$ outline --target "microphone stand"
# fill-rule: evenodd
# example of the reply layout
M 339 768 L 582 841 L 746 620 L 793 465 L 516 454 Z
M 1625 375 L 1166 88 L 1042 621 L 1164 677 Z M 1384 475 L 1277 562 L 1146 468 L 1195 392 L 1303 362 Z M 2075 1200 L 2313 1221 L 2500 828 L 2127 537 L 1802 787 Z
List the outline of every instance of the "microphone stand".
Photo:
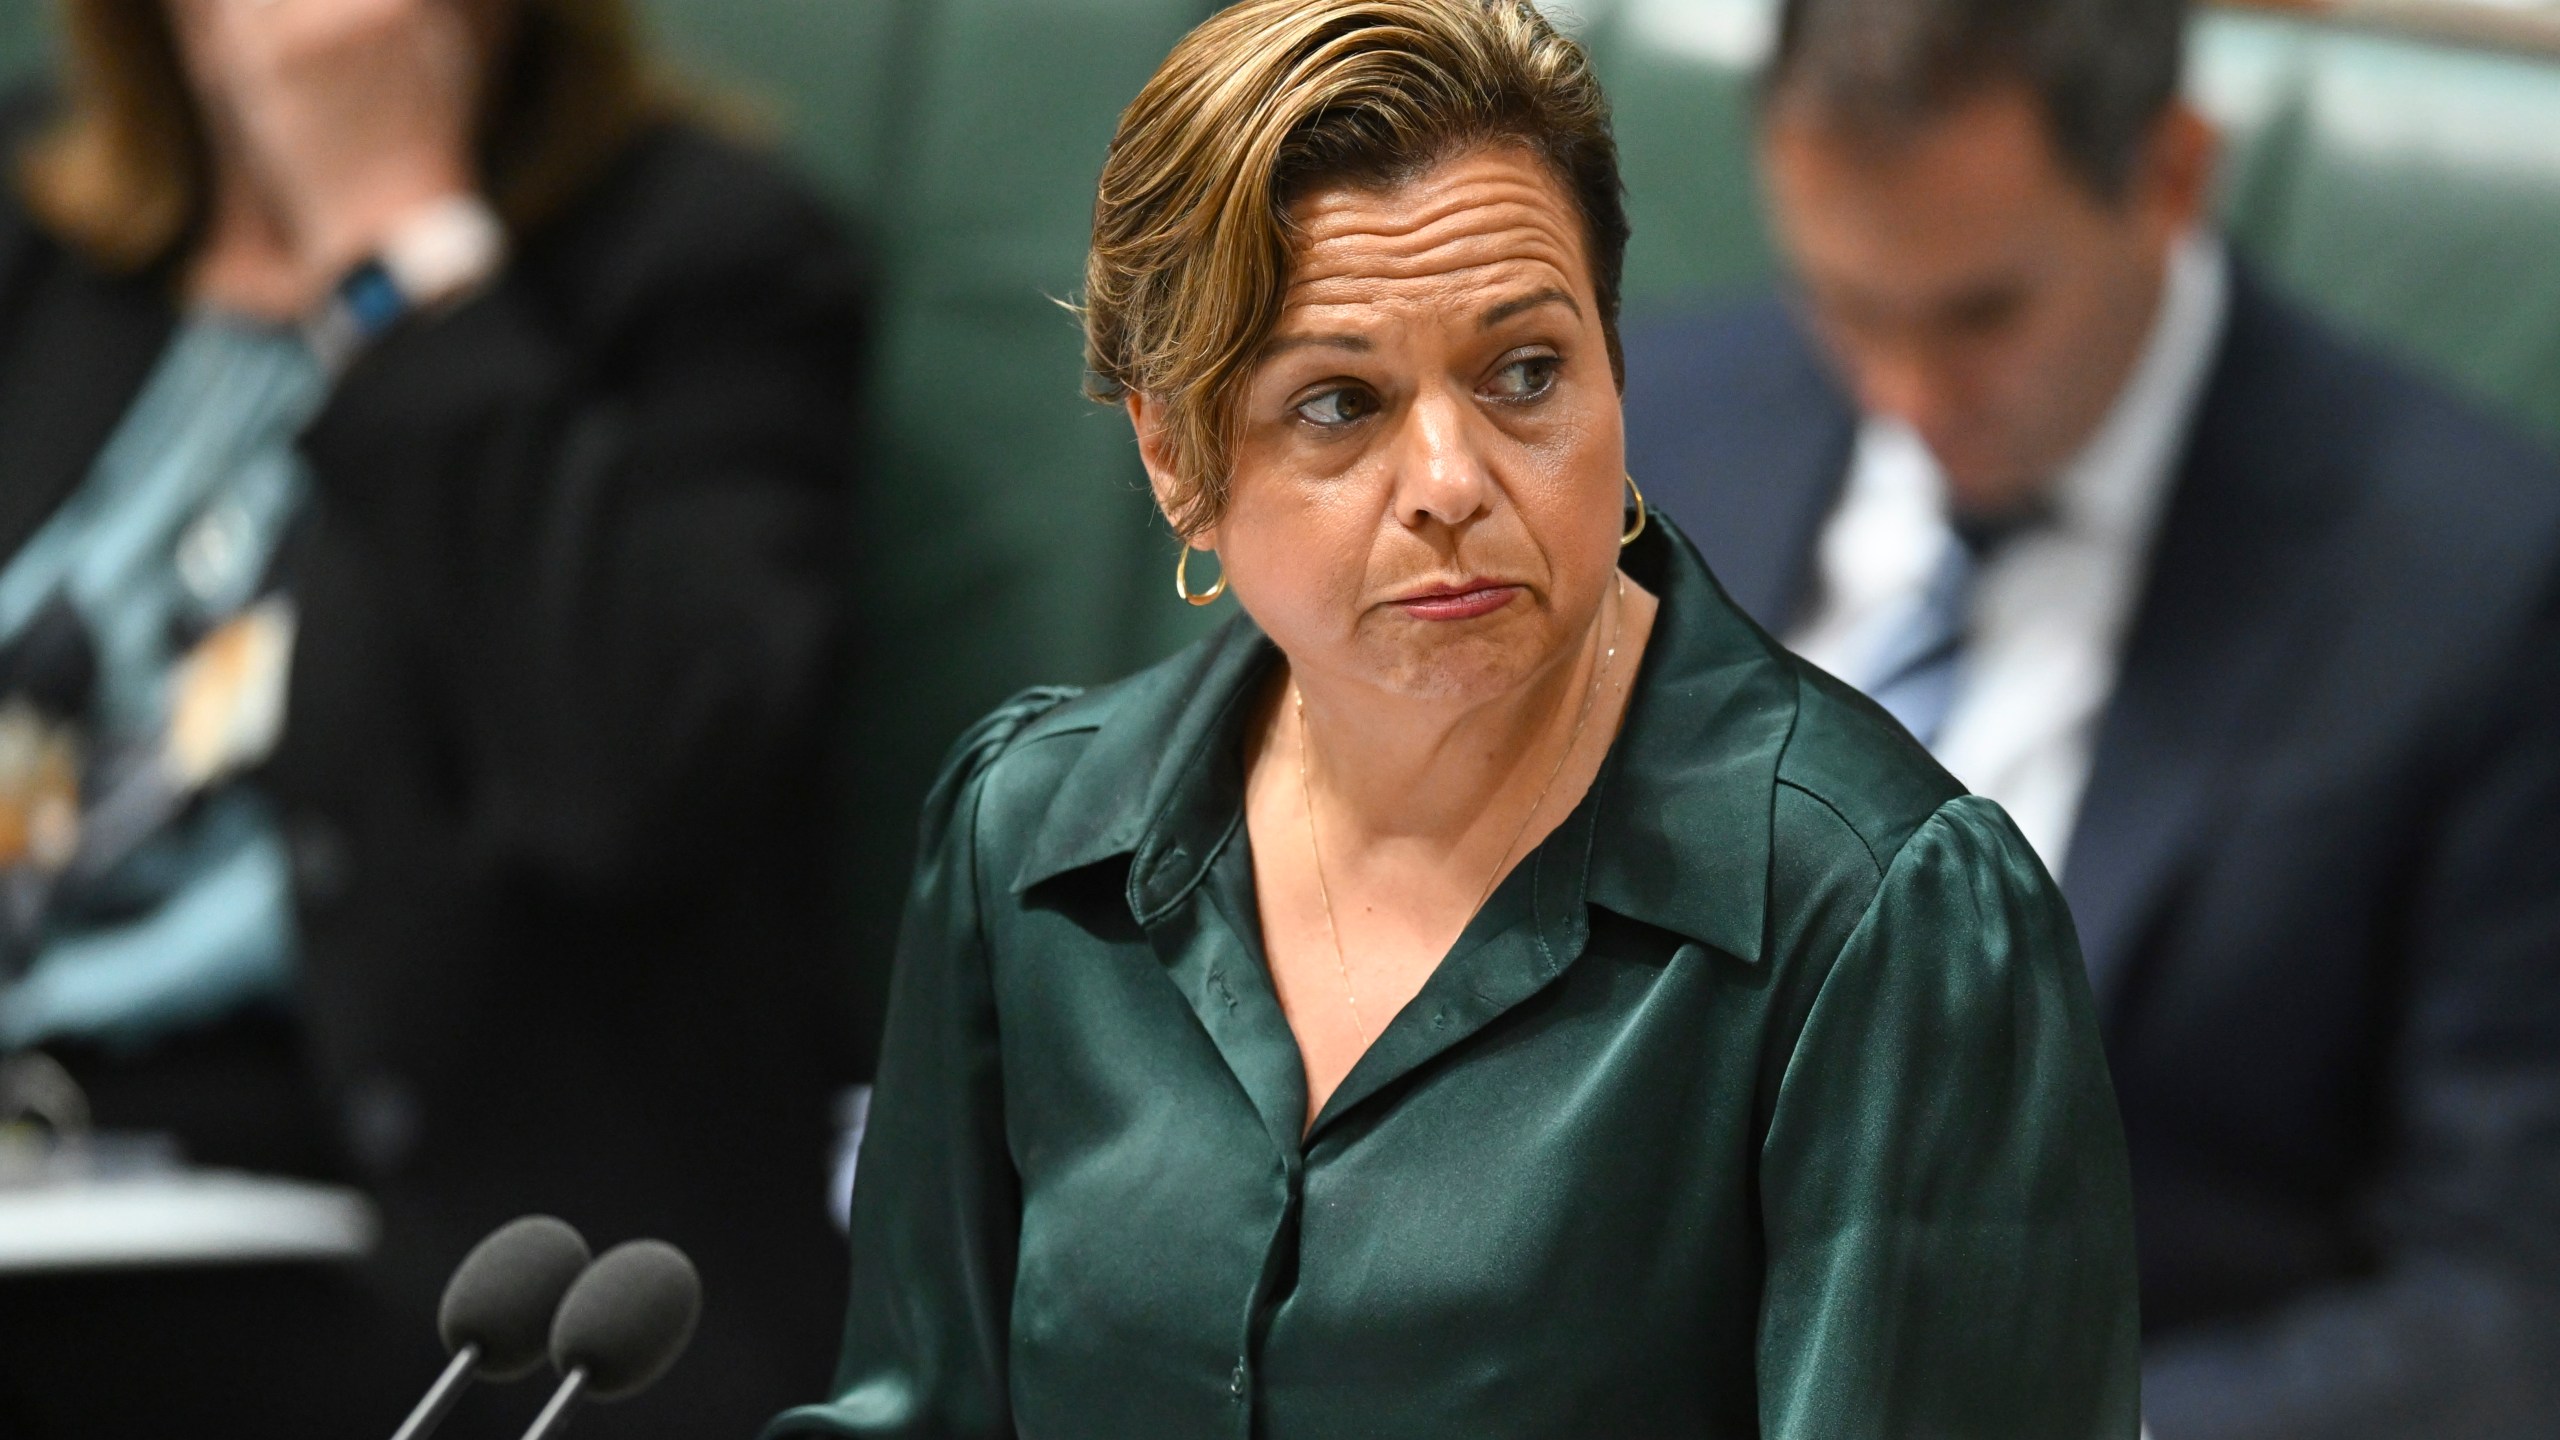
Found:
M 580 1399 L 588 1381 L 588 1372 L 583 1366 L 570 1370 L 551 1399 L 524 1436 L 524 1440 L 545 1440 L 565 1427 L 571 1411 Z
M 455 1352 L 446 1368 L 413 1410 L 392 1440 L 420 1440 L 432 1432 L 455 1406 L 466 1388 L 480 1353 L 477 1344 L 466 1344 Z

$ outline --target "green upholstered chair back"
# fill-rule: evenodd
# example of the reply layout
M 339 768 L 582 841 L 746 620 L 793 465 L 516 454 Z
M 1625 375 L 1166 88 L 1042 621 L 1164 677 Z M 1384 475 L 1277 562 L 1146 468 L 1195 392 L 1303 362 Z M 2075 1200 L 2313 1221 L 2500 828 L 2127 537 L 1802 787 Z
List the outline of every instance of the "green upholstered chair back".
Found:
M 2303 298 L 2349 329 L 2452 381 L 2552 441 L 2560 442 L 2560 62 L 2280 22 L 2269 17 L 2231 15 L 2209 24 L 2197 85 L 2207 107 L 2232 116 L 2254 138 L 2229 177 L 2225 213 L 2237 241 Z
M 38 0 L 6 0 L 0 6 L 0 80 L 11 80 L 40 70 L 47 53 L 51 36 L 46 9 Z
M 1153 521 L 1125 421 L 1080 398 L 1081 336 L 1065 302 L 1078 292 L 1094 183 L 1118 113 L 1173 42 L 1210 9 L 1195 0 L 655 0 L 661 29 L 726 72 L 767 81 L 797 154 L 863 217 L 888 287 L 869 406 L 876 425 L 873 599 L 894 646 L 908 704 L 934 712 L 926 731 L 945 739 L 1011 687 L 1037 678 L 1092 680 L 1123 672 L 1175 643 L 1198 622 L 1169 598 L 1173 542 Z M 807 20 L 863 10 L 874 54 L 805 29 Z
M 1153 514 L 1126 420 L 1081 398 L 1082 333 L 1063 302 L 1078 293 L 1096 179 L 1119 113 L 1174 42 L 1214 7 L 1208 0 L 651 0 L 659 26 L 691 69 L 761 87 L 792 151 L 861 220 L 886 285 L 872 380 L 864 401 L 873 422 L 863 595 L 868 643 L 853 746 L 864 789 L 850 889 L 874 936 L 902 890 L 914 815 L 942 752 L 971 720 L 1025 684 L 1097 682 L 1142 666 L 1229 612 L 1192 610 L 1171 597 L 1175 542 Z

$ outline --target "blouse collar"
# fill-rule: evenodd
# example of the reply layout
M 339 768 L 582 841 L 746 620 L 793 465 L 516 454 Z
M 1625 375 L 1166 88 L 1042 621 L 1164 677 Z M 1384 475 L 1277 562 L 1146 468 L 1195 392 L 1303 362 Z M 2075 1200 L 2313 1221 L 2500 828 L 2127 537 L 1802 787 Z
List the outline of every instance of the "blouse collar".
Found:
M 1779 758 L 1795 721 L 1797 685 L 1785 654 L 1727 598 L 1690 542 L 1659 513 L 1621 559 L 1627 574 L 1658 596 L 1660 607 L 1630 707 L 1590 794 L 1536 852 L 1532 901 L 1545 949 L 1558 970 L 1581 950 L 1591 904 L 1754 963 L 1760 958 L 1766 921 L 1773 801 Z M 1248 618 L 1239 613 L 1216 633 L 1161 665 L 1047 713 L 1019 738 L 1086 730 L 1093 736 L 1060 785 L 1012 885 L 1016 895 L 1073 870 L 1128 857 L 1126 896 L 1133 918 L 1149 926 L 1183 904 L 1242 825 L 1244 739 L 1253 700 L 1279 652 Z

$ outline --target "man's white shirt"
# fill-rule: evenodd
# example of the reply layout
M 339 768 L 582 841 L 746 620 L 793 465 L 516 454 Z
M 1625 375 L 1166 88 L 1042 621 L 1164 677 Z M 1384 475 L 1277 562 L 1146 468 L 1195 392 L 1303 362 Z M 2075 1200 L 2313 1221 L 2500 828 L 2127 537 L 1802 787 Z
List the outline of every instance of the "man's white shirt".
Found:
M 2153 542 L 2219 347 L 2229 305 L 2229 262 L 2218 237 L 2195 232 L 2174 246 L 2152 331 L 2123 391 L 2087 445 L 2056 479 L 2045 517 L 1991 552 L 1976 577 L 1957 692 L 1932 750 L 1959 782 L 2004 806 L 2051 872 L 2060 875 L 2090 769 L 2099 723 L 2117 682 L 2124 641 L 2142 592 Z M 1813 602 L 1804 620 L 1784 637 L 1793 650 L 1852 684 L 1870 683 L 1883 646 L 1911 623 L 1948 548 L 1961 543 L 1949 523 L 1944 476 L 1916 433 L 1899 421 L 1871 416 L 1861 423 L 1844 489 L 1817 542 Z

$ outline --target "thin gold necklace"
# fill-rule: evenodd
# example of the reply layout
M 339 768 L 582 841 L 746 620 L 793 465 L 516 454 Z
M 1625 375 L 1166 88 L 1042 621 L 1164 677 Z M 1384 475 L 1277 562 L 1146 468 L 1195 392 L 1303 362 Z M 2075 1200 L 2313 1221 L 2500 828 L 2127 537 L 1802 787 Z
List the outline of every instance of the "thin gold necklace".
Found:
M 1624 576 L 1617 577 L 1610 617 L 1610 639 L 1585 691 L 1570 737 L 1533 802 L 1498 858 L 1468 917 L 1470 922 L 1488 900 L 1509 864 L 1511 856 L 1548 797 L 1566 762 L 1577 750 L 1604 678 L 1614 659 L 1622 624 Z M 1345 998 L 1352 1021 L 1365 1046 L 1373 1038 L 1362 1017 L 1325 876 L 1309 779 L 1309 746 L 1304 715 L 1303 692 L 1293 681 L 1292 694 L 1300 748 L 1298 768 L 1315 876 Z

